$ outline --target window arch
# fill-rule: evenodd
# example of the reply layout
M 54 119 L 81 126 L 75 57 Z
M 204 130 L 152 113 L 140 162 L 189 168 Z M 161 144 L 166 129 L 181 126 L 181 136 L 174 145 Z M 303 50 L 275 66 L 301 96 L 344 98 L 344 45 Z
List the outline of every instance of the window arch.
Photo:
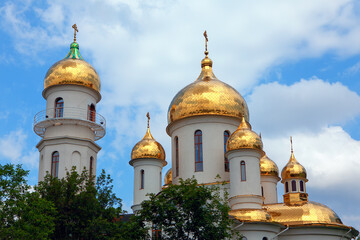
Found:
M 64 100 L 61 98 L 57 98 L 55 101 L 55 113 L 54 117 L 56 118 L 63 117 L 63 116 Z
M 299 184 L 300 190 L 300 192 L 304 192 L 304 184 L 303 180 L 300 180 Z
M 179 141 L 177 135 L 175 138 L 175 177 L 179 176 Z
M 96 105 L 92 104 L 88 106 L 88 120 L 91 121 L 95 122 L 96 118 L 96 111 L 95 106 Z
M 196 172 L 201 171 L 203 171 L 203 158 L 202 141 L 202 131 L 200 130 L 196 130 L 194 136 L 195 154 L 195 170 Z
M 285 193 L 288 193 L 289 191 L 289 183 L 287 182 L 285 182 Z
M 268 238 L 267 237 L 263 237 L 263 239 L 261 240 L 268 240 Z
M 140 189 L 144 189 L 144 171 L 143 168 L 140 172 Z
M 90 179 L 93 175 L 93 163 L 94 159 L 91 155 L 90 160 L 89 173 Z
M 54 177 L 58 177 L 59 161 L 59 153 L 60 152 L 56 151 L 52 153 L 51 166 L 51 176 Z
M 226 145 L 228 138 L 229 140 L 230 135 L 229 131 L 225 130 L 227 131 L 224 131 L 224 154 L 226 153 Z M 229 163 L 228 158 L 224 155 L 224 163 L 225 171 L 228 172 L 229 172 Z
M 296 180 L 292 180 L 291 183 L 291 190 L 292 192 L 296 192 L 297 191 L 296 187 L 297 183 L 296 185 Z
M 242 160 L 240 164 L 241 174 L 241 181 L 246 181 L 246 168 L 244 160 L 243 162 Z

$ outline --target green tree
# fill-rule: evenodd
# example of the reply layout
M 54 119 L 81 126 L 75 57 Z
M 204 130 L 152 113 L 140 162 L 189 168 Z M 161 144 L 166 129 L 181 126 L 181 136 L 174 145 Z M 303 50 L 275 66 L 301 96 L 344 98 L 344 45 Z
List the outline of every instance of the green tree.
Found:
M 140 239 L 144 237 L 146 232 L 142 223 L 133 218 L 127 222 L 121 221 L 123 213 L 121 199 L 116 196 L 113 192 L 112 180 L 110 176 L 105 174 L 104 169 L 94 184 L 94 178 L 89 176 L 85 169 L 81 174 L 76 173 L 75 168 L 68 172 L 65 178 L 61 179 L 55 178 L 48 175 L 45 178 L 36 189 L 42 197 L 53 203 L 57 212 L 57 216 L 55 220 L 55 231 L 52 237 L 54 239 Z
M 41 199 L 39 194 L 35 192 L 30 192 L 30 186 L 27 184 L 25 179 L 28 174 L 20 165 L 15 166 L 11 164 L 4 165 L 0 165 L 0 239 L 48 239 L 54 230 L 54 223 L 55 209 L 51 202 L 44 199 Z
M 161 239 L 197 239 L 201 240 L 210 239 L 224 239 L 232 237 L 231 225 L 233 220 L 229 218 L 228 213 L 230 209 L 225 198 L 220 197 L 219 188 L 214 186 L 205 186 L 199 185 L 195 179 L 190 179 L 184 180 L 180 179 L 180 185 L 171 185 L 163 190 L 158 195 L 150 194 L 150 199 L 142 203 L 142 209 L 139 214 L 143 221 L 151 223 L 162 231 Z

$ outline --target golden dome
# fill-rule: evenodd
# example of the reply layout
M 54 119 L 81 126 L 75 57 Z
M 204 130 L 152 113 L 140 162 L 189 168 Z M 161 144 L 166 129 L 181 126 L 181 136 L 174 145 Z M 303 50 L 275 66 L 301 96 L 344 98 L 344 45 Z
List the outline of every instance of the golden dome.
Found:
M 293 153 L 293 151 L 291 151 L 291 156 L 286 166 L 282 169 L 281 175 L 282 181 L 280 182 L 284 183 L 287 180 L 291 178 L 301 178 L 307 181 L 306 176 L 307 178 L 307 173 L 305 168 L 297 161 Z
M 322 204 L 314 202 L 307 202 L 302 205 L 287 205 L 282 203 L 274 204 L 264 205 L 265 209 L 269 212 L 274 222 L 278 222 L 285 225 L 293 225 L 312 224 L 335 225 L 340 225 L 344 226 L 341 220 L 335 212 L 326 206 Z
M 262 153 L 263 144 L 261 139 L 255 132 L 251 130 L 251 125 L 246 121 L 244 117 L 243 117 L 241 122 L 238 128 L 229 138 L 226 146 L 226 150 L 227 152 L 232 150 L 243 149 L 253 149 L 260 150 Z
M 237 210 L 233 210 L 229 211 L 229 215 L 240 221 L 245 222 L 267 222 L 271 221 L 271 216 L 266 210 L 260 209 L 239 209 Z
M 85 86 L 95 90 L 95 91 L 100 92 L 101 85 L 99 76 L 94 68 L 82 58 L 79 51 L 79 47 L 78 43 L 74 42 L 70 45 L 70 50 L 68 54 L 64 59 L 59 61 L 52 66 L 48 71 L 45 77 L 44 82 L 44 89 L 54 85 L 66 85 L 68 84 Z
M 178 120 L 189 117 L 203 115 L 217 115 L 241 118 L 243 115 L 248 122 L 249 116 L 247 104 L 241 95 L 233 88 L 229 85 L 217 79 L 213 73 L 212 68 L 212 60 L 207 55 L 207 50 L 206 55 L 201 64 L 202 69 L 200 75 L 195 82 L 188 85 L 176 94 L 169 106 L 168 113 L 168 124 Z
M 165 185 L 173 184 L 172 183 L 172 170 L 171 168 L 166 172 L 164 181 Z
M 279 171 L 277 166 L 275 162 L 270 159 L 265 153 L 264 155 L 260 160 L 260 167 L 261 175 L 264 176 L 273 176 L 278 177 L 279 175 Z
M 155 159 L 163 160 L 164 162 L 164 166 L 167 164 L 165 160 L 165 152 L 161 144 L 156 141 L 153 137 L 150 132 L 149 125 L 149 118 L 150 120 L 149 114 L 147 114 L 148 118 L 148 124 L 147 131 L 145 135 L 142 140 L 137 143 L 133 148 L 131 154 L 131 160 L 148 158 Z

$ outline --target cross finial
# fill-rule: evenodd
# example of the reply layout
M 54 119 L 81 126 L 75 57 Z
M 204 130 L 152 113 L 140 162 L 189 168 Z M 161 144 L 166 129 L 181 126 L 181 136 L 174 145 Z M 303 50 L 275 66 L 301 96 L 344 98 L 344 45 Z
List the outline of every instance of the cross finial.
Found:
M 74 42 L 76 42 L 76 32 L 78 32 L 77 26 L 75 23 L 72 27 L 74 30 Z
M 207 56 L 208 55 L 207 46 L 208 38 L 206 30 L 205 29 L 203 36 L 204 34 L 205 40 L 205 55 Z
M 147 128 L 149 128 L 150 115 L 148 111 L 147 114 L 148 115 L 146 115 L 148 119 L 147 124 Z
M 293 153 L 293 147 L 292 136 L 290 136 L 291 148 L 291 153 Z

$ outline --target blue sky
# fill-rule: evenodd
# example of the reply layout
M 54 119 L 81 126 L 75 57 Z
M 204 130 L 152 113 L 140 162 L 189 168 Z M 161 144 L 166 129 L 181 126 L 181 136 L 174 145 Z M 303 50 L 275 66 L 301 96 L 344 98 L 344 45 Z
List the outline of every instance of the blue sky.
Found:
M 350 0 L 288 1 L 173 1 L 163 0 L 141 1 L 136 0 L 70 1 L 5 1 L 0 4 L 0 80 L 1 84 L 0 105 L 0 163 L 20 163 L 30 171 L 29 182 L 36 185 L 38 170 L 38 153 L 35 146 L 40 139 L 32 130 L 33 115 L 45 108 L 45 101 L 42 97 L 43 80 L 48 68 L 67 54 L 73 35 L 72 24 L 76 23 L 79 29 L 78 39 L 81 54 L 99 73 L 102 83 L 102 101 L 97 105 L 98 112 L 107 119 L 107 132 L 105 137 L 97 142 L 103 148 L 98 157 L 98 171 L 104 169 L 113 176 L 116 194 L 124 200 L 124 208 L 129 209 L 132 203 L 133 168 L 128 164 L 132 147 L 142 138 L 146 130 L 146 112 L 151 112 L 151 133 L 164 147 L 170 157 L 170 139 L 165 132 L 167 107 L 177 92 L 197 78 L 204 49 L 203 30 L 207 30 L 209 38 L 209 56 L 214 62 L 214 73 L 221 80 L 233 86 L 243 95 L 249 106 L 251 123 L 255 131 L 262 133 L 265 151 L 282 169 L 290 157 L 289 135 L 293 136 L 295 156 L 307 168 L 309 181 L 307 185 L 310 200 L 326 204 L 339 214 L 345 224 L 360 228 L 360 186 L 360 66 L 360 2 Z M 279 199 L 282 200 L 283 186 L 279 183 Z

